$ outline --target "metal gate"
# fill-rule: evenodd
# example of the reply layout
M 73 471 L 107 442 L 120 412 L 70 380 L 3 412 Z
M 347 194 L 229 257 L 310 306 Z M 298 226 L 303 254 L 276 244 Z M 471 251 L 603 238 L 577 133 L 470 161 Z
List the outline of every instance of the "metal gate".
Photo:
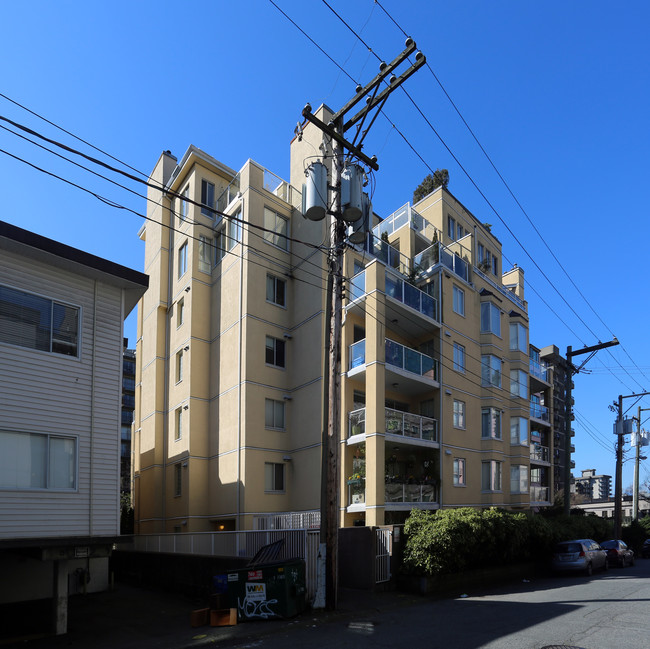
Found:
M 392 529 L 382 529 L 380 528 L 375 530 L 376 534 L 375 561 L 375 579 L 376 583 L 381 583 L 390 581 L 391 575 L 392 533 Z

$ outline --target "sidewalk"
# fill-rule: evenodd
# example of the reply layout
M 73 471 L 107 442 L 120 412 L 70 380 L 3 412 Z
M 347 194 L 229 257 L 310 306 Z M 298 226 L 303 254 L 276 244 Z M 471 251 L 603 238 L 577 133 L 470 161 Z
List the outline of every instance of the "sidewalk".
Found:
M 177 594 L 124 584 L 117 584 L 114 591 L 84 596 L 78 595 L 70 598 L 69 605 L 68 634 L 56 637 L 24 638 L 8 644 L 1 644 L 1 648 L 50 649 L 74 648 L 85 649 L 178 649 L 218 645 L 229 646 L 302 627 L 315 627 L 340 619 L 360 620 L 377 615 L 384 611 L 420 600 L 416 597 L 393 591 L 378 593 L 363 591 L 341 590 L 337 611 L 307 611 L 294 619 L 244 622 L 232 627 L 190 627 L 190 615 L 193 610 L 204 607 L 206 603 Z

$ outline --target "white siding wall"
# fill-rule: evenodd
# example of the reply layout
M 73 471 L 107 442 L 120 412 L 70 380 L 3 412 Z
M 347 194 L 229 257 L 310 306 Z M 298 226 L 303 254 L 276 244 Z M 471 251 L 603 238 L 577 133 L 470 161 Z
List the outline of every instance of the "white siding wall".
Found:
M 122 339 L 122 289 L 101 282 L 97 282 L 97 301 L 95 305 L 95 281 L 80 274 L 74 274 L 3 251 L 0 257 L 0 283 L 80 306 L 81 328 L 80 358 L 74 358 L 0 344 L 0 429 L 7 430 L 74 435 L 78 437 L 78 489 L 74 492 L 39 490 L 0 490 L 0 538 L 58 537 L 74 535 L 111 535 L 119 533 L 119 447 Z M 95 371 L 94 434 L 91 442 L 93 351 Z M 96 341 L 93 340 L 95 310 L 97 314 Z

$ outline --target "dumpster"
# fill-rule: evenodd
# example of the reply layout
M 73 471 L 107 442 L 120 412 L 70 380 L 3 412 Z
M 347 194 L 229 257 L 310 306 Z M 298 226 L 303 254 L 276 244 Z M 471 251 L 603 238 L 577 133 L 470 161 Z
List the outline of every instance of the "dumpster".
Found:
M 262 563 L 256 563 L 240 569 L 227 572 L 229 607 L 237 609 L 237 617 L 238 621 L 275 619 L 294 617 L 306 609 L 306 600 L 305 561 L 299 558 Z

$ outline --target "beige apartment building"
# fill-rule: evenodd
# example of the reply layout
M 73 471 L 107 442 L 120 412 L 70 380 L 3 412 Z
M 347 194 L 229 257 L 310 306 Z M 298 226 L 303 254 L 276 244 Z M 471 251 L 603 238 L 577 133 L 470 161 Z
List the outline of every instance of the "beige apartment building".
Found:
M 320 131 L 308 124 L 291 145 L 291 176 L 289 184 L 250 160 L 237 172 L 192 146 L 179 161 L 166 151 L 159 160 L 150 179 L 164 189 L 149 191 L 148 220 L 141 231 L 150 286 L 140 303 L 138 318 L 136 405 L 133 434 L 135 533 L 249 529 L 268 524 L 269 517 L 280 514 L 304 515 L 319 511 L 323 396 L 327 219 L 309 222 L 300 211 L 305 168 L 317 157 L 330 167 L 331 156 Z M 406 204 L 383 220 L 374 214 L 365 240 L 348 246 L 345 255 L 346 292 L 343 309 L 342 352 L 340 521 L 342 525 L 377 525 L 402 522 L 413 507 L 429 509 L 465 506 L 522 509 L 549 505 L 554 489 L 553 380 L 537 348 L 531 347 L 522 268 L 504 269 L 500 241 L 447 190 L 441 187 L 415 205 Z M 326 107 L 318 112 L 327 121 Z

